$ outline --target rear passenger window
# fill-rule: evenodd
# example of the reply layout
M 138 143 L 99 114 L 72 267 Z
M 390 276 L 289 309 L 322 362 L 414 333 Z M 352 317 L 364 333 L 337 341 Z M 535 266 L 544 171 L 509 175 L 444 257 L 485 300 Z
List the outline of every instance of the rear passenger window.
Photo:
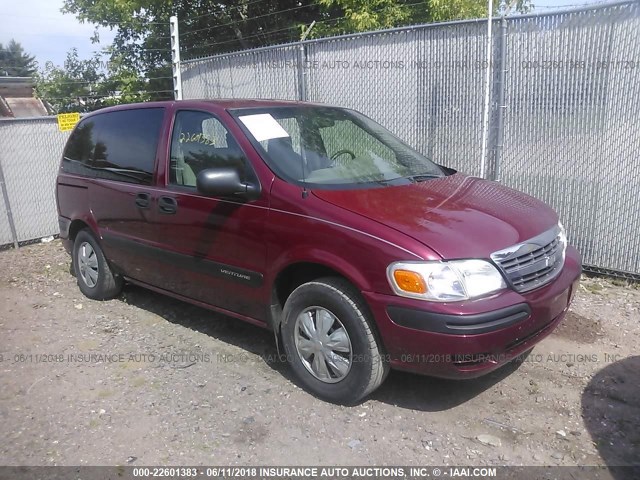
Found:
M 179 111 L 176 116 L 172 137 L 170 165 L 170 184 L 195 187 L 197 174 L 204 169 L 224 167 L 236 167 L 244 177 L 246 163 L 244 155 L 234 138 L 217 118 L 206 112 L 190 111 Z
M 81 121 L 72 134 L 65 150 L 62 167 L 65 172 L 98 178 L 141 184 L 151 184 L 153 176 L 157 146 L 164 113 L 164 108 L 149 108 L 147 109 L 125 110 L 98 114 Z

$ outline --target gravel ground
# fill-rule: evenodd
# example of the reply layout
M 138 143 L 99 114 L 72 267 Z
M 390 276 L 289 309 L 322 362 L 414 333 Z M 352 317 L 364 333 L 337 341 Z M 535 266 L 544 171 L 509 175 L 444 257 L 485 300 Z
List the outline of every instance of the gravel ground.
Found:
M 271 332 L 129 285 L 119 299 L 97 303 L 82 296 L 69 272 L 70 262 L 59 241 L 0 252 L 0 434 L 0 465 L 445 465 L 640 465 L 640 359 L 635 348 L 640 339 L 640 291 L 636 286 L 585 277 L 566 322 L 524 361 L 477 380 L 450 381 L 392 372 L 384 385 L 361 405 L 343 408 L 317 400 L 294 385 L 286 367 L 278 362 Z

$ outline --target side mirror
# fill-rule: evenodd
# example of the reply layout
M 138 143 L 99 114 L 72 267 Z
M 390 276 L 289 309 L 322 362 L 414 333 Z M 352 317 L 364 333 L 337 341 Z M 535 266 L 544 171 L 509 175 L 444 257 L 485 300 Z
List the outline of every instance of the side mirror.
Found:
M 260 193 L 260 188 L 259 184 L 242 183 L 238 170 L 230 167 L 222 167 L 220 168 L 211 168 L 203 170 L 197 175 L 196 184 L 198 192 L 208 196 L 231 197 L 238 197 L 246 199 L 255 199 L 259 197 Z

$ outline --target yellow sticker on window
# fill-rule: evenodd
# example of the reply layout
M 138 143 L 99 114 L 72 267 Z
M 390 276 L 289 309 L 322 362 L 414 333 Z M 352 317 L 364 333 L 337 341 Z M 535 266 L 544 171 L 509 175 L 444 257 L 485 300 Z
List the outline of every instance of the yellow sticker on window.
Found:
M 210 139 L 205 137 L 202 133 L 194 134 L 187 132 L 181 132 L 179 136 L 179 143 L 201 143 L 205 145 L 215 146 L 215 143 Z
M 68 131 L 72 130 L 79 121 L 80 119 L 80 114 L 76 112 L 74 113 L 66 113 L 57 115 L 57 120 L 59 129 L 61 132 Z

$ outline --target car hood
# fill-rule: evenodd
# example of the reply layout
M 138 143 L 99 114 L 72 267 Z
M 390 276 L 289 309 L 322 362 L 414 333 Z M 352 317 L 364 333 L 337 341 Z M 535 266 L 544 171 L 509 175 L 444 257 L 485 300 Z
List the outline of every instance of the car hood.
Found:
M 529 239 L 553 227 L 558 221 L 557 214 L 546 204 L 530 196 L 497 183 L 460 174 L 454 175 L 407 185 L 355 190 L 314 190 L 313 194 L 325 201 L 391 227 L 421 242 L 445 258 L 488 258 L 491 253 Z

